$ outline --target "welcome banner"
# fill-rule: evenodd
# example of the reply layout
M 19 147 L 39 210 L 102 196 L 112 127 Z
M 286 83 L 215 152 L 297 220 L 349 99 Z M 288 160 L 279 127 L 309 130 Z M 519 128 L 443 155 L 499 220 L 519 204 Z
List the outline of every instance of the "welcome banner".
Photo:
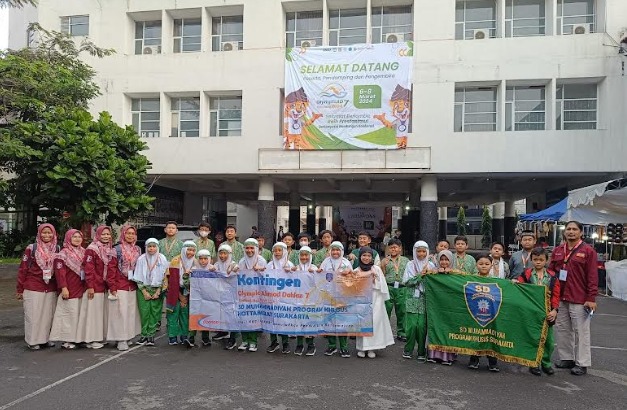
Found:
M 270 269 L 260 272 L 245 270 L 227 275 L 223 273 L 200 270 L 193 271 L 190 280 L 191 287 L 190 300 L 190 330 L 237 331 L 261 331 L 280 334 L 295 335 L 319 335 L 326 334 L 371 336 L 373 331 L 372 318 L 372 276 L 343 275 L 331 273 L 288 272 Z
M 543 351 L 548 329 L 546 318 L 549 304 L 548 295 L 543 286 L 515 284 L 505 280 L 466 275 L 427 275 L 425 284 L 428 325 L 429 349 L 472 355 L 491 355 L 505 361 L 532 367 L 539 366 Z
M 357 45 L 333 47 L 308 47 L 287 49 L 285 62 L 284 147 L 288 149 L 383 149 L 406 148 L 410 126 L 411 114 L 413 42 L 407 42 Z

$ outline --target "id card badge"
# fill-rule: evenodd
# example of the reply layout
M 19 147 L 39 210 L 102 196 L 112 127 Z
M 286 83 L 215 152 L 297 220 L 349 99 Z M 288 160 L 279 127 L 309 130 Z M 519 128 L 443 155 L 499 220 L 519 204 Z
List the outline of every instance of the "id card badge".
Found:
M 52 277 L 52 270 L 48 269 L 44 269 L 43 272 L 43 279 L 46 284 L 48 284 Z
M 561 269 L 559 273 L 559 280 L 562 281 L 566 281 L 568 273 L 567 270 L 563 269 Z
M 132 279 L 133 275 L 133 270 L 128 270 L 128 279 Z
M 397 289 L 398 289 L 400 284 L 399 283 L 397 280 L 395 283 L 394 281 L 394 288 Z

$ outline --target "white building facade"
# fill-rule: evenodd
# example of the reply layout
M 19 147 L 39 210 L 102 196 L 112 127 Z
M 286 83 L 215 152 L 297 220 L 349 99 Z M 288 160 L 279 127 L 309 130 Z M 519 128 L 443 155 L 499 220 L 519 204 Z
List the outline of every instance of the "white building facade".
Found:
M 260 225 L 272 218 L 271 204 L 288 204 L 297 216 L 298 206 L 375 203 L 406 207 L 420 211 L 415 217 L 425 235 L 438 216 L 436 205 L 499 203 L 505 218 L 513 218 L 513 201 L 531 196 L 541 209 L 549 192 L 561 192 L 623 174 L 627 169 L 627 82 L 621 45 L 627 25 L 627 0 L 108 0 L 40 0 L 36 18 L 42 26 L 92 40 L 100 47 L 116 49 L 116 55 L 102 59 L 84 58 L 95 69 L 102 94 L 92 102 L 92 112 L 109 111 L 117 122 L 134 126 L 150 147 L 146 153 L 153 165 L 150 183 L 182 192 L 182 217 L 187 223 L 197 222 L 215 211 L 226 216 L 225 200 L 235 202 L 254 214 Z M 393 41 L 397 39 L 414 40 L 413 99 L 413 125 L 406 151 L 281 151 L 285 47 L 330 46 Z M 13 38 L 27 38 L 25 33 L 12 26 Z

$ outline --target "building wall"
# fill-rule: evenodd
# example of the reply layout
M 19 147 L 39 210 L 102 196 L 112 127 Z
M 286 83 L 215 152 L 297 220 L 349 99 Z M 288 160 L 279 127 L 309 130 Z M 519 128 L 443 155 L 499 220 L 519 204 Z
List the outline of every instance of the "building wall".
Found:
M 627 130 L 625 118 L 627 82 L 622 75 L 618 48 L 611 46 L 625 24 L 627 0 L 600 0 L 597 4 L 599 33 L 583 35 L 500 38 L 473 41 L 455 40 L 455 1 L 415 0 L 413 17 L 415 46 L 413 135 L 409 139 L 409 147 L 431 147 L 431 172 L 439 174 L 510 173 L 624 172 L 627 167 L 625 134 Z M 130 97 L 161 95 L 161 137 L 147 139 L 154 174 L 258 174 L 258 149 L 281 148 L 280 125 L 280 94 L 283 84 L 285 8 L 319 9 L 339 2 L 330 0 L 305 2 L 269 0 L 123 0 L 98 1 L 92 0 L 40 0 L 39 20 L 45 28 L 59 29 L 59 16 L 85 14 L 90 16 L 90 39 L 102 47 L 115 48 L 116 55 L 103 59 L 84 58 L 96 69 L 103 94 L 93 102 L 92 111 L 110 110 L 116 120 L 127 124 L 131 122 Z M 547 131 L 453 132 L 455 84 L 491 83 L 499 85 L 501 96 L 507 81 L 537 80 L 548 84 L 548 90 L 553 92 L 557 79 L 594 79 L 599 81 L 597 130 L 555 131 L 554 98 L 547 92 Z M 241 89 L 243 100 L 243 128 L 241 137 L 209 138 L 168 138 L 170 128 L 168 95 L 189 91 L 201 96 L 201 135 L 208 135 L 208 94 Z M 225 52 L 209 52 L 210 13 L 243 6 L 244 22 L 244 50 Z M 202 8 L 205 38 L 202 53 L 171 54 L 170 24 L 172 14 L 188 8 Z M 152 16 L 164 19 L 163 55 L 133 55 L 134 20 Z M 505 103 L 500 101 L 499 123 L 502 130 Z M 354 0 L 344 4 L 374 4 L 375 0 Z M 207 155 L 228 161 L 205 161 Z M 554 10 L 556 0 L 549 0 L 549 10 Z M 501 8 L 505 0 L 497 0 Z

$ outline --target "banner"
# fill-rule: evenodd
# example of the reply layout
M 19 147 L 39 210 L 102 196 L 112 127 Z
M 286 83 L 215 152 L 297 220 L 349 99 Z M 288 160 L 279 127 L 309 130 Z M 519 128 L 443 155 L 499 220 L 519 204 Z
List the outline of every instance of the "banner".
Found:
M 343 234 L 349 234 L 353 232 L 357 233 L 364 231 L 370 233 L 373 238 L 383 237 L 385 232 L 391 225 L 391 208 L 371 206 L 340 206 L 337 218 L 334 214 L 334 225 L 333 230 L 339 238 Z M 335 220 L 338 221 L 336 226 Z
M 190 314 L 190 330 L 238 331 L 261 331 L 279 334 L 296 335 L 319 335 L 323 334 L 371 336 L 373 331 L 372 316 L 372 275 L 358 277 L 351 275 L 344 276 L 332 273 L 286 272 L 282 270 L 267 270 L 260 272 L 249 270 L 242 270 L 228 276 L 224 273 L 196 270 L 191 273 Z
M 413 52 L 413 41 L 406 42 L 332 47 L 311 47 L 287 49 L 285 64 L 285 85 L 283 142 L 286 149 L 307 149 L 311 150 L 338 149 L 384 149 L 405 148 L 410 130 L 412 91 L 411 87 Z
M 548 293 L 543 286 L 514 284 L 507 280 L 466 275 L 427 275 L 425 284 L 428 325 L 429 349 L 469 355 L 490 355 L 504 361 L 531 367 L 539 366 L 542 356 L 548 329 L 546 318 L 549 304 Z

